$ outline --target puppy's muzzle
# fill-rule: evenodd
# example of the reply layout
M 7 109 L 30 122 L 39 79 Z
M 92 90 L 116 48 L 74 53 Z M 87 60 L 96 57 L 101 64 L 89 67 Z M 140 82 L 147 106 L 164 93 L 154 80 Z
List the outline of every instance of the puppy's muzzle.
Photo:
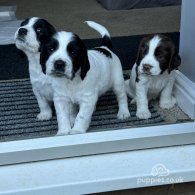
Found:
M 20 28 L 18 32 L 18 35 L 21 37 L 23 37 L 27 35 L 28 31 L 28 30 L 24 28 Z
M 66 76 L 64 75 L 65 67 L 65 62 L 61 60 L 56 60 L 53 65 L 53 70 L 51 74 L 55 76 L 59 77 Z
M 65 62 L 61 60 L 58 60 L 54 62 L 54 70 L 60 72 L 64 72 L 65 68 Z
M 148 64 L 143 64 L 143 72 L 147 74 L 151 74 L 151 72 L 152 66 Z

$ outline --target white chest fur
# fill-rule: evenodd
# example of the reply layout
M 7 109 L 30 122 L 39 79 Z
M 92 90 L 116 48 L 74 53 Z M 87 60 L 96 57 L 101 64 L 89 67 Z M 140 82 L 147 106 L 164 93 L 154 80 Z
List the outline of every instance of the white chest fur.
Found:
M 158 97 L 163 89 L 170 83 L 173 83 L 175 80 L 175 76 L 176 74 L 174 69 L 170 74 L 166 71 L 162 74 L 156 76 L 152 76 L 144 74 L 141 74 L 137 77 L 139 77 L 139 85 L 143 85 L 146 89 L 147 87 L 147 94 L 149 99 L 154 99 Z M 135 98 L 136 94 L 136 63 L 133 67 L 131 74 L 130 80 L 126 81 L 126 89 L 127 93 L 131 98 Z
M 30 79 L 33 89 L 34 88 L 38 91 L 40 95 L 47 99 L 48 101 L 52 101 L 53 97 L 52 89 L 51 85 L 50 80 L 47 75 L 45 75 L 42 71 L 42 70 L 41 66 L 39 62 L 39 58 L 40 54 L 38 53 L 36 54 L 28 54 L 29 65 L 29 69 Z
M 156 99 L 161 93 L 164 88 L 171 83 L 174 82 L 175 78 L 175 71 L 173 71 L 169 74 L 167 71 L 162 74 L 157 76 L 155 76 L 141 75 L 139 75 L 139 79 L 141 83 L 141 84 L 145 85 L 146 88 L 148 88 L 148 94 L 147 92 L 148 98 L 149 100 L 154 99 Z
M 52 81 L 53 89 L 54 90 L 56 95 L 58 96 L 62 96 L 67 100 L 72 102 L 73 103 L 78 103 L 78 104 L 83 101 L 87 101 L 89 99 L 94 98 L 98 99 L 97 98 L 111 88 L 112 84 L 111 79 L 112 81 L 111 75 L 112 77 L 112 68 L 113 64 L 107 62 L 109 61 L 109 60 L 101 54 L 96 51 L 89 51 L 90 70 L 88 72 L 84 80 L 81 80 L 79 70 L 76 74 L 73 80 L 70 80 L 66 78 L 57 78 L 51 77 Z

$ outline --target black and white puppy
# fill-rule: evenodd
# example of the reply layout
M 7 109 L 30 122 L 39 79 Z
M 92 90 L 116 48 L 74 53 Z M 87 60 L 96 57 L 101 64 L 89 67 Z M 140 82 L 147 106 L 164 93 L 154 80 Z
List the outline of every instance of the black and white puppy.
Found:
M 92 21 L 88 21 L 87 24 L 101 34 L 103 38 L 102 41 L 102 45 L 91 50 L 87 50 L 82 40 L 76 35 L 71 32 L 59 32 L 55 34 L 51 40 L 45 47 L 41 53 L 41 63 L 46 70 L 46 74 L 52 78 L 52 84 L 54 92 L 54 103 L 57 115 L 58 125 L 58 131 L 57 135 L 84 133 L 86 132 L 90 125 L 92 115 L 94 111 L 99 96 L 111 89 L 114 91 L 117 97 L 119 108 L 117 118 L 124 119 L 131 117 L 128 108 L 127 98 L 121 63 L 119 59 L 111 50 L 111 42 L 109 33 L 104 27 Z M 75 104 L 79 106 L 79 111 L 75 115 Z
M 136 116 L 141 119 L 147 119 L 151 117 L 151 114 L 148 108 L 148 104 L 149 100 L 154 99 L 160 97 L 160 107 L 168 109 L 173 107 L 176 103 L 176 99 L 173 95 L 173 86 L 175 81 L 175 77 L 176 73 L 175 69 L 177 69 L 181 62 L 180 55 L 179 57 L 178 51 L 175 46 L 171 39 L 166 36 L 156 34 L 158 35 L 151 35 L 144 38 L 143 39 L 140 44 L 135 65 L 133 67 L 131 74 L 130 80 L 126 80 L 126 88 L 127 94 L 135 100 L 137 105 L 137 109 Z
M 52 89 L 47 76 L 43 74 L 42 69 L 40 63 L 40 51 L 44 43 L 45 45 L 49 39 L 56 31 L 55 29 L 50 23 L 43 19 L 35 17 L 24 20 L 21 24 L 21 25 L 18 29 L 15 34 L 15 43 L 17 48 L 23 51 L 26 55 L 28 59 L 29 63 L 29 69 L 30 79 L 32 86 L 32 88 L 38 102 L 39 107 L 40 109 L 40 113 L 36 116 L 40 120 L 49 120 L 52 116 L 51 101 L 52 103 L 53 98 L 53 94 Z

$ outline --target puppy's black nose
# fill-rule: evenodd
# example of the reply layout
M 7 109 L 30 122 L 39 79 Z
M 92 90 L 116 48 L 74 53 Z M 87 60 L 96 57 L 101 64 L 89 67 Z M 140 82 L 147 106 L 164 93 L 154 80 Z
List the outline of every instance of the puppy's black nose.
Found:
M 149 73 L 152 67 L 151 65 L 147 64 L 143 64 L 143 71 Z
M 20 28 L 18 32 L 18 33 L 20 36 L 24 36 L 27 35 L 28 30 L 24 28 Z
M 65 62 L 61 60 L 57 60 L 56 62 L 55 60 L 54 66 L 55 70 L 62 71 L 64 71 L 65 66 Z

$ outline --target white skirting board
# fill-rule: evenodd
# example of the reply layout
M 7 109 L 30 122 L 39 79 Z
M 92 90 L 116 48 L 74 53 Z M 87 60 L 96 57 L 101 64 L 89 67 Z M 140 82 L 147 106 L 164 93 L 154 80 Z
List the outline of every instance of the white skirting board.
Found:
M 183 74 L 179 71 L 177 71 L 175 87 L 174 92 L 177 99 L 178 104 L 179 106 L 190 118 L 195 119 L 195 83 L 194 83 L 190 80 Z
M 195 145 L 188 145 L 184 146 L 170 147 L 156 149 L 132 151 L 108 154 L 96 155 L 65 159 L 22 164 L 6 166 L 0 168 L 0 194 L 13 195 L 67 195 L 84 194 L 107 191 L 126 189 L 169 184 L 171 183 L 195 181 Z M 158 168 L 163 168 L 164 172 L 160 172 Z

